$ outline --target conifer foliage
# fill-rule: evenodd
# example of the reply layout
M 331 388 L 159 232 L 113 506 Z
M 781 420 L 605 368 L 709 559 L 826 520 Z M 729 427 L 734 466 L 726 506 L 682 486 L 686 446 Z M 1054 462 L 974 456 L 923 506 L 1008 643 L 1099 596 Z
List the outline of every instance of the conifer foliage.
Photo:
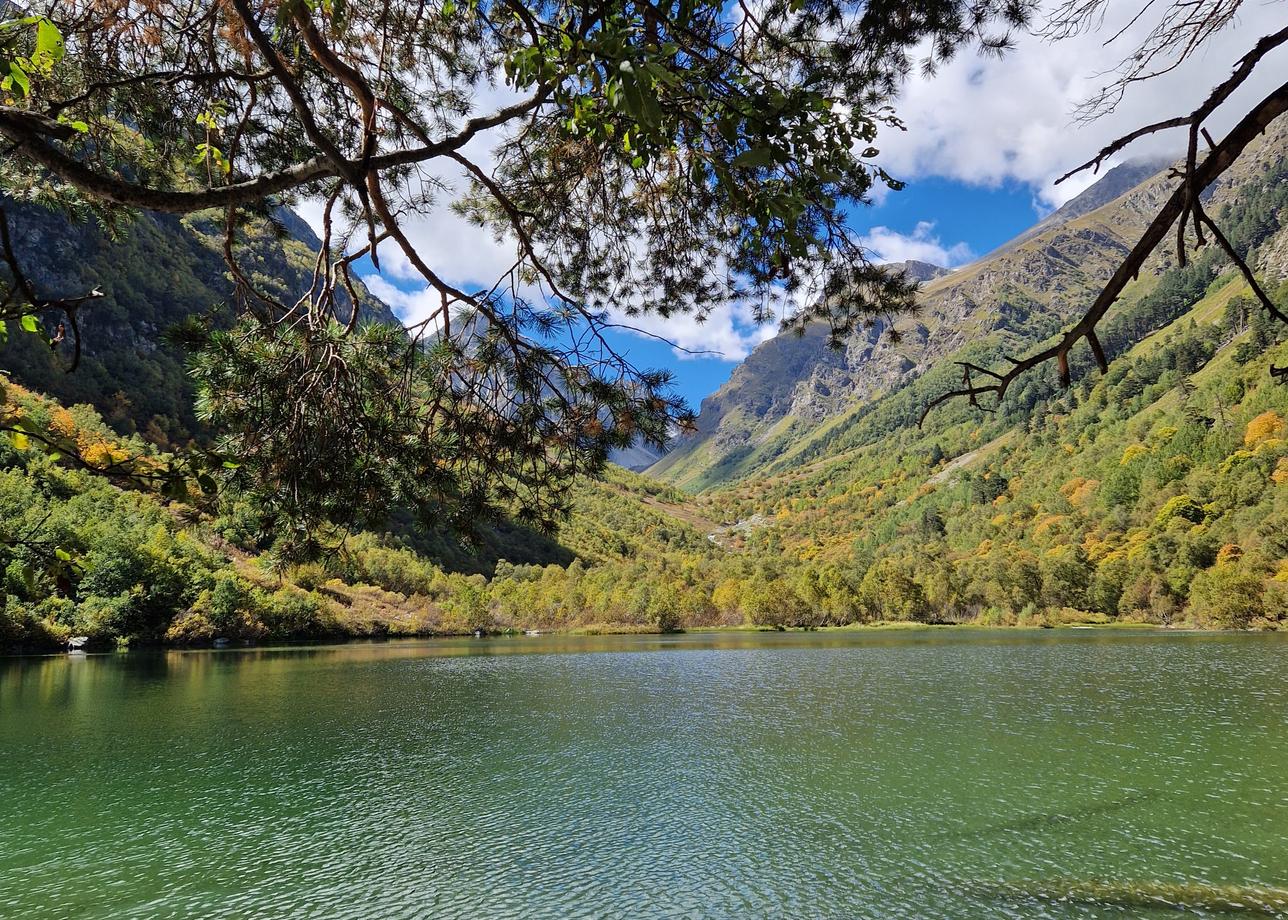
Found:
M 568 2 L 564 0 L 204 0 L 34 0 L 0 24 L 0 135 L 6 146 L 0 185 L 10 197 L 95 213 L 110 223 L 132 208 L 175 213 L 215 210 L 225 225 L 223 249 L 245 325 L 209 340 L 196 367 L 206 412 L 222 424 L 232 465 L 217 471 L 304 525 L 349 523 L 403 502 L 466 519 L 513 502 L 536 524 L 555 520 L 571 475 L 600 470 L 610 449 L 638 440 L 659 441 L 688 414 L 663 373 L 637 368 L 611 345 L 609 313 L 697 314 L 737 299 L 769 318 L 786 298 L 812 304 L 840 336 L 856 321 L 911 305 L 912 284 L 874 268 L 845 225 L 845 211 L 889 178 L 874 162 L 876 128 L 897 121 L 888 103 L 918 44 L 927 41 L 933 64 L 963 47 L 999 52 L 1030 11 L 1022 0 L 930 0 L 913 5 L 842 0 L 787 0 L 731 5 L 703 0 Z M 242 266 L 248 225 L 281 201 L 307 197 L 321 202 L 323 234 L 312 288 L 296 303 L 280 300 Z M 440 301 L 402 340 L 366 329 L 336 310 L 358 258 L 395 261 L 421 279 Z M 513 262 L 501 275 L 464 287 L 415 240 L 412 221 L 446 206 L 490 228 L 512 244 Z

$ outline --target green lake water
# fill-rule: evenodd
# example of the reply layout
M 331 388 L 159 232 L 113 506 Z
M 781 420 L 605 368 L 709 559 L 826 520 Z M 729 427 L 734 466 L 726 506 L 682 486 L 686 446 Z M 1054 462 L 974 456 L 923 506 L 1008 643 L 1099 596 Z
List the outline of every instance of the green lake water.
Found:
M 644 917 L 1031 918 L 1222 916 L 1288 916 L 1288 639 L 1278 636 L 1106 631 L 943 631 L 518 638 L 0 660 L 0 917 L 640 918 Z

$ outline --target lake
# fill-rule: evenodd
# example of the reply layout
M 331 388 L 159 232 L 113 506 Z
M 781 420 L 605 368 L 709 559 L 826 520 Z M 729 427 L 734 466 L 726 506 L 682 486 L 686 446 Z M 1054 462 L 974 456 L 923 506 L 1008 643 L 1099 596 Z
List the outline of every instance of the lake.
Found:
M 0 917 L 343 917 L 370 918 L 757 917 L 916 918 L 1174 917 L 1180 904 L 1194 916 L 1288 916 L 1288 640 L 1284 636 L 1078 630 L 1039 631 L 965 629 L 450 640 L 299 648 L 146 653 L 0 660 Z

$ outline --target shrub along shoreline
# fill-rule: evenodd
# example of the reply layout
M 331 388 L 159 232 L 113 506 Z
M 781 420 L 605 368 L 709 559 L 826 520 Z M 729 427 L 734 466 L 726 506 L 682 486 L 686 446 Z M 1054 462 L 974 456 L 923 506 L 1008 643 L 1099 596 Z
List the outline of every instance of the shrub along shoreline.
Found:
M 594 623 L 583 626 L 554 629 L 511 628 L 486 632 L 443 631 L 439 630 L 403 631 L 397 626 L 387 629 L 379 623 L 370 631 L 313 631 L 299 635 L 266 635 L 256 639 L 219 637 L 188 640 L 165 639 L 132 641 L 103 639 L 91 640 L 77 650 L 92 654 L 119 653 L 132 651 L 237 650 L 262 648 L 309 647 L 392 641 L 513 638 L 533 635 L 550 637 L 643 636 L 767 633 L 861 633 L 1043 629 L 1059 631 L 1080 630 L 1103 632 L 1150 630 L 1173 632 L 1213 633 L 1218 632 L 1256 632 L 1265 630 L 1237 630 L 1119 621 L 1107 623 L 1035 623 L 998 625 L 973 622 L 953 623 L 918 623 L 902 621 L 877 621 L 839 626 L 775 627 L 745 625 L 692 627 L 664 631 L 656 627 L 616 623 Z M 51 635 L 38 644 L 0 646 L 0 658 L 57 655 L 67 651 L 67 643 L 57 636 Z

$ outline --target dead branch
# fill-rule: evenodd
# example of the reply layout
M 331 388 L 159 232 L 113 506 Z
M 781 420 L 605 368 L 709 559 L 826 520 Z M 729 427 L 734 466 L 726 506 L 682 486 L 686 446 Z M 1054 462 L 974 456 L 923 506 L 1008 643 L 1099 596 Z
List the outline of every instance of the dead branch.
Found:
M 951 399 L 967 396 L 974 406 L 982 396 L 989 395 L 1000 401 L 1013 381 L 1028 371 L 1052 360 L 1058 361 L 1060 385 L 1070 384 L 1069 353 L 1077 343 L 1086 338 L 1103 370 L 1107 365 L 1098 342 L 1094 344 L 1096 327 L 1177 220 L 1184 220 L 1194 201 L 1191 189 L 1204 190 L 1231 166 L 1253 140 L 1278 116 L 1288 110 L 1288 83 L 1284 83 L 1268 95 L 1249 112 L 1189 175 L 1189 180 L 1175 190 L 1082 318 L 1052 345 L 1023 360 L 1008 359 L 1012 365 L 1005 373 L 988 372 L 995 382 L 990 384 L 976 384 L 967 369 L 962 387 L 937 396 L 926 406 L 919 421 L 921 426 L 932 409 Z
M 1104 161 L 1141 138 L 1161 131 L 1179 127 L 1199 126 L 1246 81 L 1262 58 L 1272 50 L 1288 42 L 1288 27 L 1263 38 L 1236 64 L 1230 77 L 1212 91 L 1204 103 L 1188 115 L 1164 120 L 1138 129 L 1113 141 L 1090 160 L 1070 170 L 1055 181 L 1057 185 L 1075 175 L 1088 169 L 1097 174 Z

